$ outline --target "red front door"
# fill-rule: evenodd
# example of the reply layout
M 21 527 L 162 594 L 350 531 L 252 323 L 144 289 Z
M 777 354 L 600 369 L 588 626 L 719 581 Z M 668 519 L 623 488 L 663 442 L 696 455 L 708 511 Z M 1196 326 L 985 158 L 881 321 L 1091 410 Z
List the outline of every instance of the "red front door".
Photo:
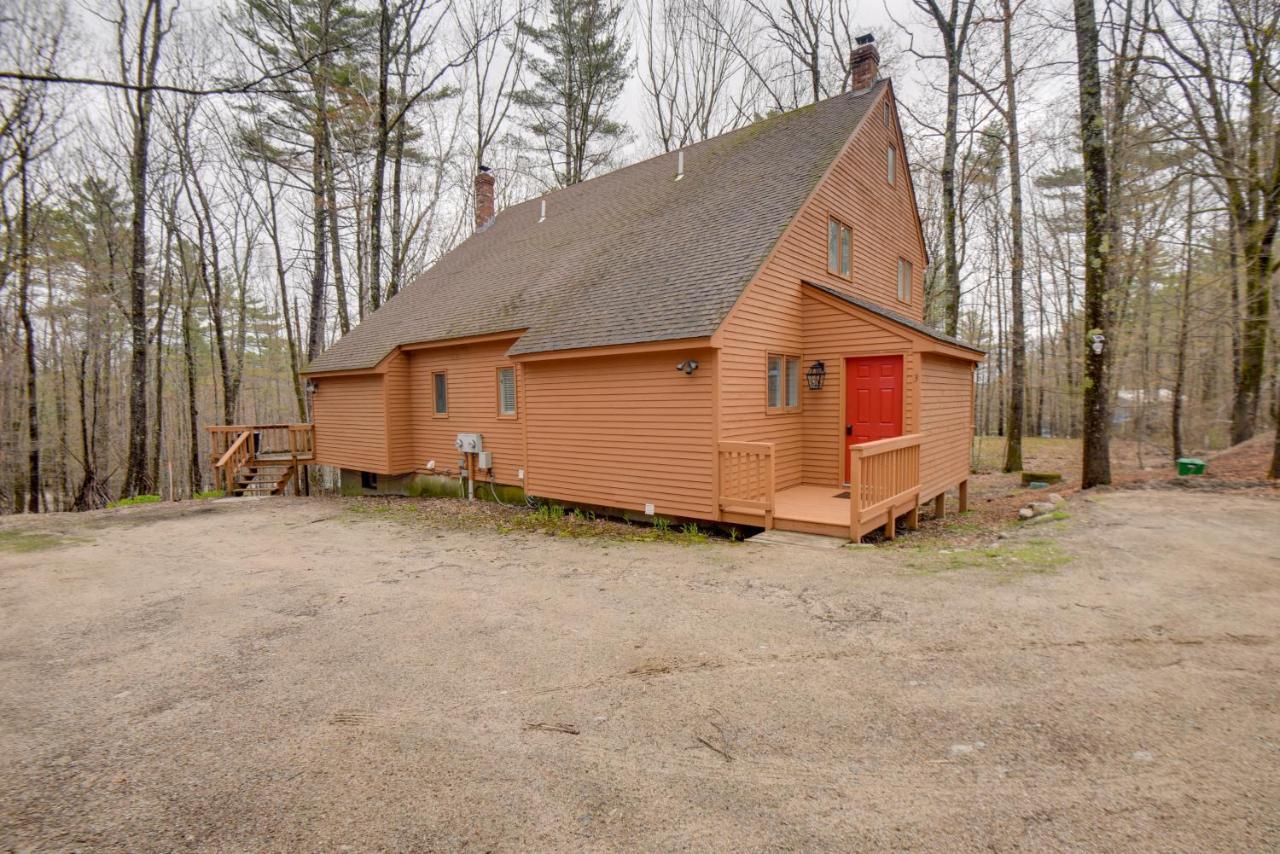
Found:
M 843 469 L 845 482 L 849 482 L 850 445 L 899 436 L 903 434 L 903 357 L 900 355 L 846 358 L 846 383 Z

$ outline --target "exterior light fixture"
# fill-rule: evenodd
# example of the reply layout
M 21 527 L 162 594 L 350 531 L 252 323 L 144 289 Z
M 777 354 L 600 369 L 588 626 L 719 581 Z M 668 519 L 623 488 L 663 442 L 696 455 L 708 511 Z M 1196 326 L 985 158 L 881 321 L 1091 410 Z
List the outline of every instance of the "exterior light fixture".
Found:
M 699 366 L 699 362 L 695 359 L 686 359 L 677 365 L 676 369 L 690 376 Z
M 825 364 L 821 361 L 817 361 L 808 368 L 805 374 L 807 385 L 810 390 L 820 390 L 823 385 L 826 373 Z

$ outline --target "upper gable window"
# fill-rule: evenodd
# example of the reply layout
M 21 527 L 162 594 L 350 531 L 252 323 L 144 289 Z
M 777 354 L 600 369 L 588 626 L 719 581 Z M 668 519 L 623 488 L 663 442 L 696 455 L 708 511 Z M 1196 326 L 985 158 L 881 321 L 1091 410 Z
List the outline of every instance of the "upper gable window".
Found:
M 911 262 L 901 257 L 898 262 L 897 295 L 901 302 L 909 304 L 911 300 L 912 268 Z
M 887 100 L 882 103 L 882 125 L 887 128 L 891 126 L 890 107 L 889 103 Z
M 887 150 L 887 180 L 890 185 L 894 185 L 896 177 L 896 148 L 890 144 Z
M 828 272 L 847 278 L 851 278 L 851 230 L 849 226 L 833 218 L 829 218 L 828 229 Z

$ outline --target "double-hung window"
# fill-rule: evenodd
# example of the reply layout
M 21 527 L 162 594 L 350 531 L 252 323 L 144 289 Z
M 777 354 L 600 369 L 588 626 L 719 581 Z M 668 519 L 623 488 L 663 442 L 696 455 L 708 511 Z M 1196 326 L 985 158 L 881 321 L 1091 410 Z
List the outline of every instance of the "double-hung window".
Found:
M 897 295 L 899 300 L 904 303 L 911 303 L 912 267 L 911 262 L 900 257 L 898 262 L 897 285 Z
M 851 278 L 851 230 L 849 226 L 833 217 L 828 222 L 828 272 L 846 278 Z
M 497 372 L 498 412 L 499 416 L 508 417 L 514 417 L 517 413 L 517 403 L 516 376 L 514 367 L 500 367 Z
M 767 410 L 778 412 L 798 409 L 800 404 L 800 359 L 797 355 L 769 354 L 767 369 Z
M 887 151 L 887 181 L 890 186 L 894 185 L 896 180 L 896 149 L 893 145 L 889 145 Z

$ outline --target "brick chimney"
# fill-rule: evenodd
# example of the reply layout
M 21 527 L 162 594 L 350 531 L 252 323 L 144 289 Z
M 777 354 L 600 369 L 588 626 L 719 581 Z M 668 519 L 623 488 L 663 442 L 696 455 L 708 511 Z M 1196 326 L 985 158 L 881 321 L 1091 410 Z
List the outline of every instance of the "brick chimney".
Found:
M 857 37 L 855 48 L 850 55 L 850 87 L 852 91 L 858 92 L 867 90 L 875 83 L 878 75 L 880 56 L 871 33 Z
M 475 178 L 475 230 L 480 231 L 495 217 L 495 179 L 488 166 L 480 165 Z

